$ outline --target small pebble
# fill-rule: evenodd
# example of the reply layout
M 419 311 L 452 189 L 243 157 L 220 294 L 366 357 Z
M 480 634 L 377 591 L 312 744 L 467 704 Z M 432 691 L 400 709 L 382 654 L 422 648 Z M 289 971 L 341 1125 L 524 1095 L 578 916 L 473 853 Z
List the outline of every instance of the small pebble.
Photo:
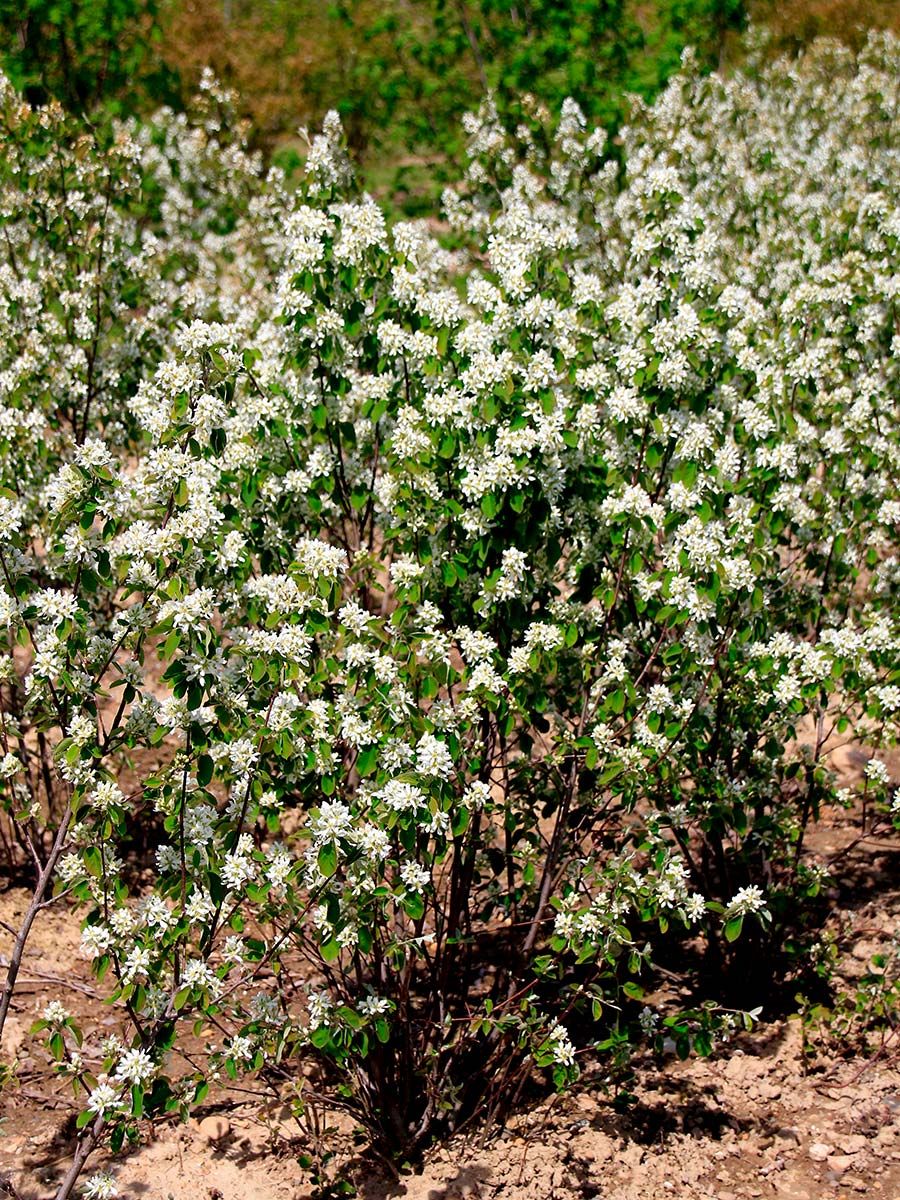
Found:
M 834 1152 L 834 1147 L 827 1144 L 818 1142 L 820 1143 L 813 1143 L 809 1148 L 808 1155 L 811 1160 L 815 1162 L 825 1162 Z
M 199 1122 L 199 1133 L 209 1143 L 221 1142 L 231 1134 L 231 1124 L 224 1116 L 214 1115 L 205 1118 Z

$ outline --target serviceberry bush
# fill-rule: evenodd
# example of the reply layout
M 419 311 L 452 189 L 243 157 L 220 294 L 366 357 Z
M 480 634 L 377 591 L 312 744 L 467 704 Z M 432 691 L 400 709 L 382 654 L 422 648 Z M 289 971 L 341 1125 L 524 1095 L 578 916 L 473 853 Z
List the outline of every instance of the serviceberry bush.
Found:
M 80 1143 L 57 1195 L 68 1196 L 93 1149 L 138 1137 L 140 1119 L 191 1110 L 217 1081 L 247 1076 L 293 1095 L 296 1112 L 323 1095 L 350 1112 L 382 1150 L 409 1157 L 433 1138 L 515 1100 L 535 1063 L 562 1089 L 594 1059 L 615 1079 L 639 1046 L 707 1054 L 751 1017 L 735 1008 L 734 965 L 759 967 L 740 1007 L 762 1000 L 825 877 L 803 836 L 826 805 L 855 803 L 829 764 L 840 735 L 859 739 L 870 759 L 857 793 L 867 837 L 900 821 L 884 751 L 896 740 L 900 710 L 898 312 L 900 45 L 879 35 L 857 55 L 823 42 L 799 61 L 755 62 L 734 78 L 703 77 L 690 57 L 652 108 L 637 104 L 613 156 L 573 103 L 507 130 L 489 104 L 469 119 L 470 169 L 445 196 L 441 223 L 394 223 L 356 186 L 336 116 L 311 138 L 299 187 L 249 154 L 227 96 L 208 78 L 195 114 L 87 131 L 54 107 L 31 109 L 3 84 L 0 520 L 3 828 L 9 867 L 32 874 L 35 896 L 13 944 L 0 1018 L 6 1018 L 30 927 L 48 903 L 79 906 L 84 951 L 121 1020 L 117 1033 L 81 1026 L 55 999 L 36 1026 L 78 1099 Z M 672 975 L 704 960 L 703 988 L 672 988 Z M 86 1194 L 113 1195 L 114 1182 L 98 1174 Z

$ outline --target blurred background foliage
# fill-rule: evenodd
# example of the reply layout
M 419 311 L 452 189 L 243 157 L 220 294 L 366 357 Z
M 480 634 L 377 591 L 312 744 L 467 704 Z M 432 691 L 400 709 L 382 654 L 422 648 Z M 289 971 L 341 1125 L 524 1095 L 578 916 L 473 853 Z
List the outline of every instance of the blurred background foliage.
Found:
M 318 124 L 327 109 L 337 107 L 369 188 L 410 212 L 430 204 L 442 181 L 457 171 L 463 144 L 459 118 L 490 88 L 505 115 L 518 120 L 522 97 L 529 93 L 553 109 L 572 94 L 592 119 L 614 132 L 626 114 L 628 92 L 651 98 L 677 67 L 684 45 L 693 45 L 706 67 L 727 66 L 740 57 L 740 31 L 749 19 L 773 30 L 773 49 L 796 49 L 822 33 L 856 43 L 867 26 L 900 28 L 900 0 L 333 0 L 9 0 L 0 0 L 0 48 L 4 69 L 35 103 L 52 95 L 77 112 L 141 112 L 163 103 L 181 107 L 207 65 L 237 92 L 258 144 L 287 158 L 300 149 L 297 126 Z

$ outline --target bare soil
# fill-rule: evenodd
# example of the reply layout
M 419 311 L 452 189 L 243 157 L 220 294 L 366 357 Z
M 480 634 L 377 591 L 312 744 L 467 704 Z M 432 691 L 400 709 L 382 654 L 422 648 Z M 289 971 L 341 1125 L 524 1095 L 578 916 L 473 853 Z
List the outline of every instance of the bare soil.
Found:
M 212 1096 L 189 1123 L 143 1127 L 141 1144 L 111 1159 L 99 1153 L 86 1172 L 103 1165 L 115 1171 L 121 1196 L 134 1200 L 312 1200 L 311 1175 L 299 1162 L 327 1143 L 337 1150 L 324 1169 L 329 1180 L 353 1184 L 362 1200 L 660 1200 L 741 1200 L 759 1197 L 900 1200 L 900 1032 L 868 1057 L 844 1057 L 834 1048 L 811 1064 L 803 1059 L 800 1021 L 795 1018 L 765 1021 L 710 1060 L 648 1059 L 638 1067 L 637 1103 L 624 1113 L 615 1112 L 604 1086 L 602 1063 L 585 1063 L 583 1078 L 572 1095 L 536 1098 L 499 1128 L 472 1132 L 430 1152 L 423 1162 L 395 1177 L 369 1153 L 346 1115 L 323 1113 L 327 1136 L 316 1140 L 293 1120 L 286 1105 L 233 1089 Z M 0 1090 L 0 1197 L 6 1177 L 20 1200 L 50 1198 L 74 1151 L 76 1104 L 69 1086 L 52 1074 L 40 1044 L 27 1030 L 49 1000 L 58 997 L 97 1034 L 118 1029 L 118 1011 L 102 1006 L 79 948 L 78 914 L 54 905 L 35 924 L 4 1038 L 0 1062 L 15 1063 L 15 1076 Z M 900 928 L 900 845 L 854 845 L 854 828 L 849 818 L 815 832 L 815 850 L 825 858 L 843 850 L 830 922 L 840 941 L 839 984 L 848 988 Z M 0 895 L 0 921 L 15 928 L 28 902 L 28 892 L 13 887 Z

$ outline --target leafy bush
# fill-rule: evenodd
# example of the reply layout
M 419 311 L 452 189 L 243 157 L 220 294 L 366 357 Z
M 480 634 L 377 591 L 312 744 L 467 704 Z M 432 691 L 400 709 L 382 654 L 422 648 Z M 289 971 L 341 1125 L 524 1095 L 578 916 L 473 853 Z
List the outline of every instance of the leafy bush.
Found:
M 460 119 L 476 99 L 490 94 L 511 127 L 523 118 L 522 97 L 533 97 L 556 114 L 565 98 L 575 98 L 589 119 L 613 132 L 623 120 L 630 91 L 651 99 L 677 67 L 685 44 L 693 45 L 707 70 L 721 61 L 727 34 L 741 29 L 745 14 L 742 0 L 662 0 L 640 9 L 628 0 L 534 0 L 522 6 L 485 0 L 394 0 L 373 5 L 344 3 L 314 12 L 285 39 L 286 48 L 313 27 L 320 30 L 307 49 L 303 91 L 315 120 L 331 107 L 339 111 L 353 155 L 364 156 L 367 169 L 382 187 L 396 194 L 407 210 L 427 215 L 434 207 L 437 183 L 457 178 L 465 161 L 465 139 L 460 136 Z M 233 59 L 253 58 L 252 40 L 237 36 Z M 281 31 L 298 6 L 282 2 L 274 24 Z M 251 87 L 258 88 L 259 64 L 254 62 Z
M 825 1053 L 880 1058 L 896 1053 L 898 1032 L 900 1028 L 900 939 L 895 935 L 890 945 L 872 957 L 860 977 L 851 984 L 845 982 L 837 991 L 829 1006 L 813 1003 L 801 993 L 796 996 L 802 1040 L 802 1053 L 807 1070 L 817 1067 L 819 1057 Z
M 0 4 L 0 29 L 5 41 L 3 68 L 33 103 L 54 96 L 72 111 L 91 112 L 104 105 L 118 112 L 145 111 L 186 96 L 207 67 L 238 90 L 258 140 L 269 147 L 293 140 L 298 123 L 319 123 L 328 109 L 337 108 L 354 155 L 362 158 L 382 185 L 395 187 L 408 205 L 433 205 L 441 178 L 454 178 L 465 155 L 459 119 L 489 89 L 506 111 L 517 111 L 521 94 L 534 93 L 554 112 L 569 94 L 580 102 L 590 117 L 612 128 L 622 119 L 626 91 L 652 96 L 676 68 L 685 43 L 695 44 L 707 66 L 720 60 L 727 31 L 741 27 L 742 0 L 659 0 L 636 14 L 630 0 L 538 0 L 521 7 L 487 0 L 369 0 L 323 5 L 303 0 L 270 0 L 262 5 L 240 0 L 198 0 L 190 4 L 137 0 L 29 0 L 23 5 Z
M 132 111 L 149 97 L 156 103 L 173 98 L 177 85 L 171 70 L 153 58 L 160 38 L 156 0 L 24 0 L 16 3 L 0 0 L 0 28 L 4 40 L 2 66 L 16 85 L 25 91 L 31 103 L 41 103 L 54 96 L 74 112 L 91 112 L 101 105 Z
M 83 946 L 123 1018 L 118 1034 L 80 1029 L 57 1001 L 38 1024 L 80 1099 L 82 1142 L 57 1196 L 68 1196 L 89 1154 L 105 1138 L 119 1148 L 144 1116 L 191 1109 L 217 1079 L 252 1072 L 308 1102 L 296 1061 L 390 1153 L 413 1154 L 430 1138 L 514 1101 L 535 1063 L 564 1088 L 589 1055 L 624 1073 L 634 1045 L 708 1054 L 767 996 L 785 936 L 823 880 L 802 844 L 809 821 L 842 795 L 827 762 L 832 731 L 852 726 L 873 750 L 864 785 L 869 822 L 900 820 L 881 752 L 898 734 L 898 308 L 896 299 L 898 43 L 877 37 L 856 57 L 833 46 L 732 79 L 703 78 L 693 61 L 622 130 L 624 169 L 571 101 L 551 129 L 536 114 L 511 131 L 489 107 L 468 120 L 470 168 L 443 205 L 456 250 L 444 249 L 423 224 L 387 222 L 375 202 L 357 192 L 335 115 L 309 146 L 306 181 L 296 193 L 244 149 L 225 95 L 208 79 L 199 113 L 88 135 L 58 108 L 31 110 L 3 86 L 2 619 L 10 634 L 3 677 L 3 803 L 8 826 L 38 882 L 13 952 L 0 1017 L 5 1019 L 29 928 L 51 895 L 84 906 Z M 705 954 L 704 988 L 684 967 Z M 676 967 L 686 987 L 664 988 Z

